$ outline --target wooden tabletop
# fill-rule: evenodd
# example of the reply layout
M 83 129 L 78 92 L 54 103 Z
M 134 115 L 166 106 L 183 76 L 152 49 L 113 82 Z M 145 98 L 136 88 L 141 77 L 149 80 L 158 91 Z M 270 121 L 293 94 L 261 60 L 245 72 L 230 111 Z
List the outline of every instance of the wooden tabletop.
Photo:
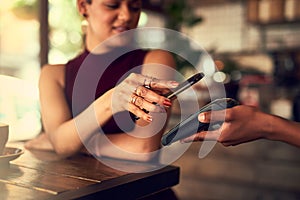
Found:
M 130 173 L 113 169 L 103 164 L 93 157 L 81 154 L 67 159 L 60 157 L 53 152 L 41 151 L 31 151 L 25 150 L 23 154 L 19 157 L 6 165 L 0 164 L 0 199 L 78 199 L 95 199 L 101 197 L 101 199 L 134 199 L 149 195 L 156 192 L 166 189 L 178 184 L 179 180 L 179 168 L 174 166 L 158 167 L 158 170 L 141 173 Z M 112 160 L 117 164 L 123 164 L 135 168 L 143 168 L 148 167 L 144 164 L 135 162 Z

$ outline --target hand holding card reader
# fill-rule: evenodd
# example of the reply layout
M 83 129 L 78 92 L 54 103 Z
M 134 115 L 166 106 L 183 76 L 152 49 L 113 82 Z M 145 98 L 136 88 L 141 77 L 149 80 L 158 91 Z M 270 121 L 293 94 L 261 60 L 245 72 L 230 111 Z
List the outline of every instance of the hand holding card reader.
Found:
M 222 99 L 217 99 L 208 104 L 203 107 L 197 112 L 191 115 L 187 118 L 178 124 L 173 128 L 165 134 L 162 137 L 161 144 L 165 146 L 173 143 L 179 140 L 183 139 L 192 135 L 198 132 L 204 131 L 208 130 L 209 126 L 215 129 L 219 128 L 222 124 L 222 122 L 218 122 L 214 124 L 204 123 L 199 122 L 198 117 L 199 114 L 204 112 L 216 110 L 221 110 L 239 105 L 239 102 L 233 99 L 229 98 L 220 98 Z M 213 127 L 218 127 L 216 128 Z

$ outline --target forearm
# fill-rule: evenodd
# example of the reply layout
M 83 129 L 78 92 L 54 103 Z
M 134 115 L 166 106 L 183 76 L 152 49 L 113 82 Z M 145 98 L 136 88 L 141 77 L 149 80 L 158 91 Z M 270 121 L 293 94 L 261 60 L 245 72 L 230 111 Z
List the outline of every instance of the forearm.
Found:
M 106 138 L 100 137 L 101 140 L 98 151 L 98 155 L 101 156 L 111 157 L 119 159 L 132 160 L 145 162 L 155 159 L 159 154 L 158 150 L 159 148 L 159 141 L 158 137 L 154 138 L 137 138 L 127 134 L 128 133 L 121 133 L 117 134 L 105 134 Z
M 274 140 L 282 141 L 290 144 L 293 145 L 300 147 L 300 123 L 295 122 L 293 121 L 287 120 L 278 116 L 268 115 L 267 117 L 267 121 L 269 125 L 268 127 L 267 134 L 265 135 L 267 139 Z
M 55 129 L 52 131 L 47 131 L 50 140 L 56 152 L 61 155 L 68 156 L 72 155 L 82 149 L 83 145 L 99 128 L 99 127 L 106 123 L 111 116 L 111 110 L 107 98 L 109 98 L 110 93 L 108 93 L 99 98 L 92 104 L 81 113 L 77 116 L 72 119 L 62 123 Z
M 154 121 L 150 124 L 142 124 L 145 123 L 139 120 L 138 123 L 133 131 L 127 133 L 109 134 L 105 134 L 105 138 L 101 137 L 101 145 L 98 144 L 98 155 L 112 157 L 120 159 L 134 160 L 139 161 L 149 161 L 158 158 L 159 152 L 161 145 L 161 137 L 165 130 L 167 123 L 168 118 L 166 115 L 158 114 L 154 114 Z

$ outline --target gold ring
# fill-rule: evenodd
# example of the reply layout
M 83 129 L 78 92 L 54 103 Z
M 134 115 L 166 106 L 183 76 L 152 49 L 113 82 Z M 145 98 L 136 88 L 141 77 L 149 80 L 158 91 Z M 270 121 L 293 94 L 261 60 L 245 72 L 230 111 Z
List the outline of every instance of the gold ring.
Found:
M 133 104 L 135 104 L 137 97 L 137 96 L 133 94 L 131 97 L 130 103 L 131 102 Z

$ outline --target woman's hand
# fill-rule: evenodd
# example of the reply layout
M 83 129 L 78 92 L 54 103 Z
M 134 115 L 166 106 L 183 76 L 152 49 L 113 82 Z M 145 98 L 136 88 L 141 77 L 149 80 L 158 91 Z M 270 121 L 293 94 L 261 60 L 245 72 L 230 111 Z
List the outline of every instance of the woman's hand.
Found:
M 148 112 L 165 112 L 165 108 L 172 106 L 171 100 L 161 95 L 170 89 L 178 86 L 178 82 L 174 81 L 170 81 L 157 79 L 148 77 L 140 74 L 132 73 L 117 86 L 114 89 L 112 97 L 112 103 L 113 113 L 120 112 L 125 110 L 129 111 L 138 117 L 150 122 L 152 121 L 152 117 Z
M 200 122 L 207 123 L 220 121 L 224 121 L 220 129 L 212 131 L 202 131 L 182 140 L 182 142 L 202 141 L 205 139 L 211 140 L 215 140 L 221 143 L 225 146 L 237 145 L 243 143 L 255 140 L 264 137 L 264 132 L 268 123 L 264 119 L 264 114 L 253 107 L 242 105 L 232 108 L 220 111 L 208 112 L 199 114 L 198 118 Z

